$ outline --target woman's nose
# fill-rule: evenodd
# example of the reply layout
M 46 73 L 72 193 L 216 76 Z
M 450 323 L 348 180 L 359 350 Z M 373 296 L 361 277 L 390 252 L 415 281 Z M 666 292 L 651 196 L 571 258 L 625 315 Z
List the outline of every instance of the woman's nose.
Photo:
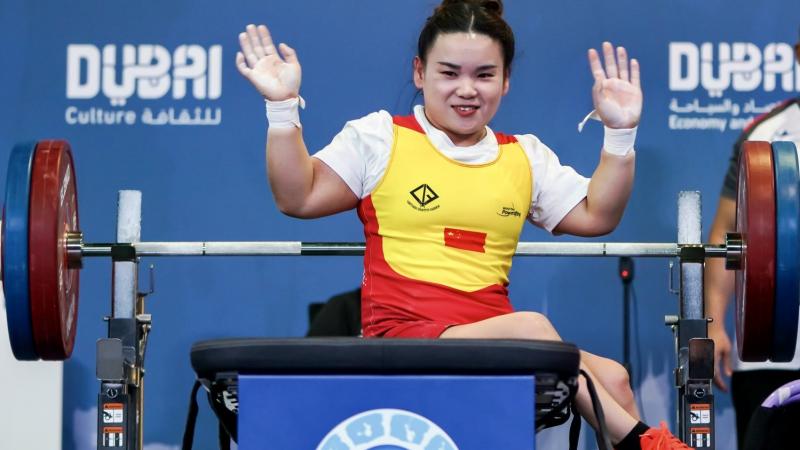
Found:
M 469 98 L 474 97 L 477 93 L 472 80 L 467 77 L 459 82 L 459 85 L 456 94 L 460 97 Z

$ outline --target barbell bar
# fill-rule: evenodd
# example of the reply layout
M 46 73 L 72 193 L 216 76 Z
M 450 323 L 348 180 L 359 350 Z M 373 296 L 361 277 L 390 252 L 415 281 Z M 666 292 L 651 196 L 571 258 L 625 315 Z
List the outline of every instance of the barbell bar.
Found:
M 189 256 L 327 256 L 331 255 L 348 256 L 359 256 L 364 254 L 365 246 L 364 242 L 314 242 L 292 241 L 198 241 L 194 242 L 146 242 L 124 243 L 76 243 L 68 244 L 70 263 L 78 265 L 83 257 L 113 257 L 118 248 L 130 246 L 137 257 Z M 702 245 L 667 243 L 634 243 L 596 242 L 588 243 L 570 242 L 566 243 L 552 242 L 519 242 L 514 256 L 542 256 L 555 257 L 559 256 L 606 257 L 681 257 L 688 258 L 690 253 L 694 255 L 702 254 L 707 257 L 725 257 L 734 261 L 740 257 L 741 247 L 706 244 Z M 81 239 L 77 236 L 68 239 Z
M 78 224 L 77 187 L 71 149 L 66 141 L 52 140 L 15 146 L 11 154 L 2 224 L 2 269 L 12 350 L 18 360 L 58 360 L 70 357 L 74 343 L 78 301 L 79 273 L 84 257 L 111 257 L 115 259 L 172 256 L 249 256 L 364 255 L 365 243 L 276 241 L 84 243 Z M 726 244 L 631 243 L 597 242 L 519 242 L 515 256 L 670 257 L 701 263 L 708 257 L 725 258 L 727 269 L 737 270 L 737 336 L 742 357 L 748 360 L 787 360 L 794 352 L 794 341 L 786 334 L 797 333 L 798 294 L 800 290 L 798 252 L 792 258 L 779 251 L 776 255 L 776 236 L 784 241 L 794 240 L 799 243 L 797 223 L 800 218 L 797 158 L 772 157 L 773 152 L 783 155 L 795 150 L 792 143 L 772 144 L 746 142 L 743 148 L 737 206 L 737 231 L 728 234 Z M 784 268 L 783 285 L 796 288 L 782 291 L 780 300 L 775 298 L 775 266 Z M 782 336 L 772 329 L 780 315 Z M 775 176 L 777 172 L 794 176 Z M 795 202 L 786 201 L 793 194 Z

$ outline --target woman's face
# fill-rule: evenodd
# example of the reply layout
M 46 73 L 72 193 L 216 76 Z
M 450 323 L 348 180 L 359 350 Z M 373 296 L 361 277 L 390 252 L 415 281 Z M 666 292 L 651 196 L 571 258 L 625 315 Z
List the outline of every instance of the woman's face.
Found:
M 486 35 L 473 33 L 447 33 L 438 35 L 429 51 L 424 65 L 418 56 L 414 61 L 414 81 L 417 88 L 423 91 L 426 116 L 433 125 L 446 133 L 456 146 L 468 146 L 476 143 L 483 138 L 486 126 L 496 113 L 502 96 L 506 94 L 509 88 L 508 80 L 504 73 L 502 49 L 499 43 Z

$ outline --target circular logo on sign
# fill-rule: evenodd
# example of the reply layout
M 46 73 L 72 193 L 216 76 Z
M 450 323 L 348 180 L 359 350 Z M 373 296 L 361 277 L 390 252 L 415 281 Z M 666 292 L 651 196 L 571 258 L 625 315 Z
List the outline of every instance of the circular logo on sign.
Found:
M 329 432 L 318 446 L 316 450 L 459 450 L 454 442 L 440 427 L 430 420 L 422 416 L 409 411 L 394 409 L 373 409 L 350 417 L 340 423 Z

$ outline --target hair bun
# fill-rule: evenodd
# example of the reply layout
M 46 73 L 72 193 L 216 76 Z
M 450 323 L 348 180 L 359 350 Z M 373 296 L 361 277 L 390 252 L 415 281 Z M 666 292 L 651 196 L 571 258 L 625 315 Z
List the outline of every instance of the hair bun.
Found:
M 499 16 L 503 16 L 503 7 L 502 0 L 443 0 L 441 4 L 437 9 L 437 10 L 460 5 L 468 5 L 477 6 L 483 9 L 490 14 L 495 14 Z
M 486 10 L 501 16 L 503 15 L 503 5 L 501 0 L 481 0 L 481 6 Z

